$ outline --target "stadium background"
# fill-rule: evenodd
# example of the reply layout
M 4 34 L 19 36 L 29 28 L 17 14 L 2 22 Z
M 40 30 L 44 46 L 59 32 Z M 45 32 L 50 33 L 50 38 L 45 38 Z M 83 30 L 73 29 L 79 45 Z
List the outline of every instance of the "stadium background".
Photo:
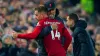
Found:
M 37 22 L 34 18 L 34 8 L 40 5 L 45 3 L 46 1 L 50 1 L 48 0 L 0 0 L 0 39 L 4 38 L 3 37 L 3 35 L 8 34 L 12 34 L 13 31 L 27 33 L 32 32 L 32 31 L 34 28 Z M 90 34 L 93 39 L 94 39 L 95 43 L 95 52 L 96 54 L 100 54 L 100 6 L 99 8 L 100 1 L 98 0 L 50 0 L 56 2 L 56 6 L 59 10 L 60 12 L 59 16 L 63 19 L 65 19 L 68 14 L 72 13 L 76 13 L 78 14 L 80 19 L 85 20 L 86 20 L 86 21 L 88 24 L 87 29 L 85 30 L 89 31 Z M 21 46 L 23 47 L 27 45 L 27 41 L 22 39 L 13 40 L 12 38 L 13 42 L 12 44 L 17 44 L 15 45 Z M 72 56 L 72 44 L 71 44 L 68 49 L 68 56 Z M 18 44 L 21 43 L 23 44 Z

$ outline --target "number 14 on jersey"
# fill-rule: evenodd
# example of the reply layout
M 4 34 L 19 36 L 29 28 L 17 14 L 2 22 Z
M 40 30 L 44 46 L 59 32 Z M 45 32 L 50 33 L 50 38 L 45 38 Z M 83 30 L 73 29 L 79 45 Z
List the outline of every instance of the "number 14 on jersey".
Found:
M 52 29 L 51 34 L 52 38 L 54 41 L 56 36 L 58 39 L 59 41 L 60 39 L 60 31 L 59 33 L 57 29 L 54 35 L 54 31 Z

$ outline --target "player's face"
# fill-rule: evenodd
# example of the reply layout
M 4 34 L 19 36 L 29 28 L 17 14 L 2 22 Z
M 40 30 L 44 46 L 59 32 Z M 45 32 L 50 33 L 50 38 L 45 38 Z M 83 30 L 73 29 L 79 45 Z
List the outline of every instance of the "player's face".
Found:
M 72 27 L 74 26 L 74 20 L 70 19 L 68 15 L 67 18 L 67 23 L 66 21 L 67 26 Z
M 40 14 L 37 10 L 33 13 L 35 13 L 35 18 L 39 21 L 42 19 L 44 14 L 41 12 Z
M 37 10 L 33 13 L 35 14 L 35 19 L 39 20 L 40 19 L 38 11 Z

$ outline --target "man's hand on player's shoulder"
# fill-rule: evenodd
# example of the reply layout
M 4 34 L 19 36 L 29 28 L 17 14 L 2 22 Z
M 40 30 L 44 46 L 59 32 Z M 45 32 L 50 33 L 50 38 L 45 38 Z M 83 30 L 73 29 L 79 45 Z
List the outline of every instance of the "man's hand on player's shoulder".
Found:
M 53 30 L 54 30 L 58 28 L 57 24 L 51 24 L 52 31 Z

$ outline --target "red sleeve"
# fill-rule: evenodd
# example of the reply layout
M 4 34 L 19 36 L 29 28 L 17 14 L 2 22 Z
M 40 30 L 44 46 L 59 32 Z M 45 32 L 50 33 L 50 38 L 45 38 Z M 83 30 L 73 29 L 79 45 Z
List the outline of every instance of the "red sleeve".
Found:
M 43 27 L 43 23 L 42 22 L 38 22 L 36 27 L 34 29 L 32 33 L 20 34 L 19 33 L 17 37 L 19 38 L 28 39 L 34 39 L 38 36 L 41 31 Z
M 63 35 L 65 37 L 64 48 L 66 51 L 67 49 L 70 44 L 72 40 L 72 36 L 71 36 L 66 28 L 64 28 Z

